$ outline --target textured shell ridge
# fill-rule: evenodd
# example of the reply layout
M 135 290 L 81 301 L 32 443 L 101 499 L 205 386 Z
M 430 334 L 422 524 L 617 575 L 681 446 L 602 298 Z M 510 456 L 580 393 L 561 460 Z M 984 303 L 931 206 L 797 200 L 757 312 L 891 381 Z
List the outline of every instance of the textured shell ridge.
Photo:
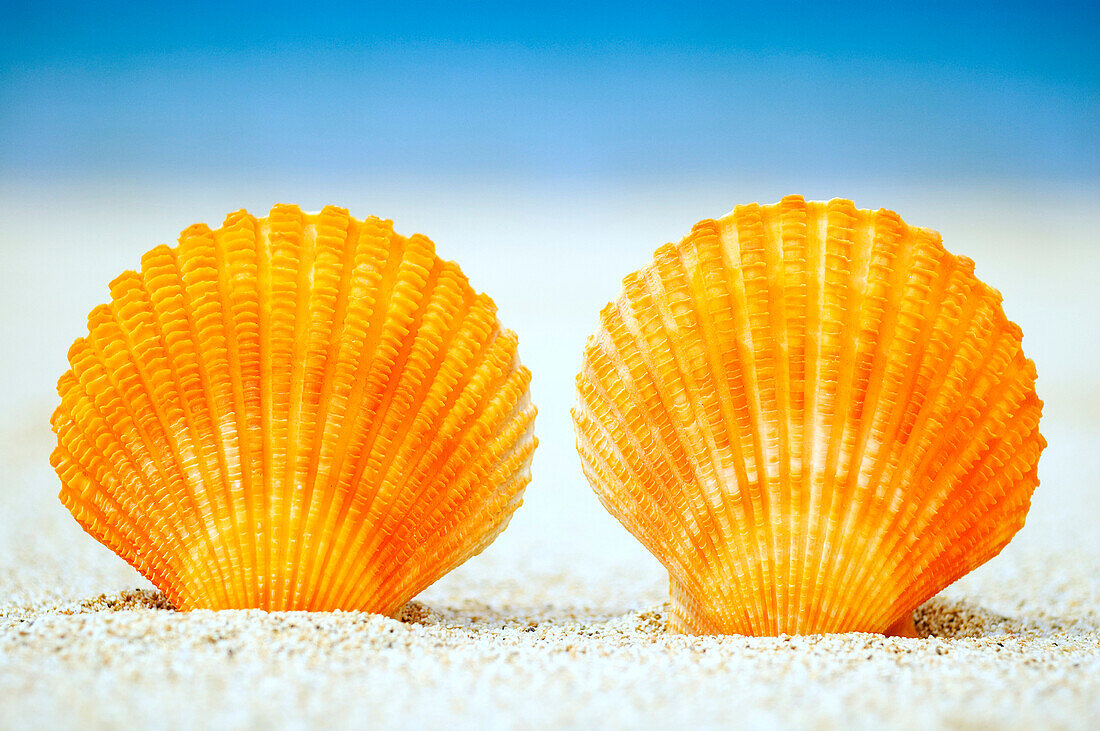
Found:
M 57 383 L 61 401 L 51 421 L 59 441 L 50 460 L 62 481 L 60 498 L 84 529 L 138 569 L 180 609 L 254 607 L 269 609 L 360 609 L 392 614 L 417 592 L 487 546 L 506 525 L 530 479 L 535 409 L 529 398 L 530 372 L 518 362 L 516 335 L 500 326 L 492 299 L 474 292 L 456 264 L 440 260 L 427 237 L 399 237 L 389 221 L 373 217 L 360 221 L 336 206 L 309 215 L 296 206 L 278 205 L 263 219 L 237 210 L 215 231 L 200 223 L 182 231 L 177 247 L 158 246 L 142 257 L 140 272 L 126 272 L 111 282 L 111 301 L 89 315 L 89 333 L 70 348 L 71 369 Z
M 1035 368 L 1020 349 L 1021 331 L 1004 317 L 1000 294 L 975 278 L 972 261 L 947 253 L 935 231 L 909 226 L 894 212 L 859 210 L 849 201 L 810 202 L 793 195 L 772 206 L 746 205 L 717 220 L 701 221 L 682 242 L 659 247 L 650 265 L 624 279 L 621 297 L 601 312 L 600 327 L 586 345 L 574 416 L 582 465 L 600 500 L 670 571 L 671 628 L 677 631 L 758 634 L 885 630 L 899 625 L 917 605 L 999 552 L 1021 525 L 1037 481 L 1035 465 L 1045 444 L 1037 430 L 1042 406 L 1034 392 Z

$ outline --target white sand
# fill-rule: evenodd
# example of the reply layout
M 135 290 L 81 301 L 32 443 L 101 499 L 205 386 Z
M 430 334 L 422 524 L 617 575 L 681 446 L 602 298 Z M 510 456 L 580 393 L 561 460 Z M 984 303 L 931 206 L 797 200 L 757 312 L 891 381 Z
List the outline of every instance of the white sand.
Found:
M 792 723 L 821 728 L 934 727 L 1088 727 L 1100 714 L 1100 546 L 1096 533 L 1073 535 L 1050 531 L 1050 518 L 1023 532 L 1004 554 L 917 612 L 923 639 L 901 639 L 859 634 L 792 638 L 696 638 L 664 633 L 664 576 L 650 560 L 571 555 L 568 544 L 557 555 L 505 540 L 431 588 L 397 620 L 356 613 L 175 612 L 126 565 L 82 533 L 49 491 L 55 487 L 41 467 L 51 436 L 40 429 L 35 436 L 9 435 L 6 472 L 11 478 L 0 498 L 0 727 L 271 727 L 562 727 L 769 726 Z M 520 517 L 509 531 L 524 531 Z
M 105 281 L 163 235 L 141 233 L 162 217 L 174 231 L 191 222 L 187 199 L 163 205 L 132 189 L 123 195 L 131 213 L 117 248 L 110 248 L 112 212 L 97 209 L 93 193 L 68 191 L 71 206 L 49 217 L 56 196 L 8 190 L 0 212 L 8 223 L 0 248 L 21 274 L 1 292 L 0 338 L 13 346 L 0 364 L 0 682 L 0 727 L 347 727 L 769 726 L 792 723 L 813 727 L 1091 727 L 1100 717 L 1100 472 L 1098 303 L 1093 282 L 1100 258 L 1094 223 L 1097 195 L 1081 194 L 1072 205 L 1022 194 L 997 200 L 861 198 L 860 205 L 892 203 L 914 223 L 941 227 L 949 247 L 978 259 L 978 272 L 1004 288 L 1008 312 L 1025 327 L 1025 347 L 1039 365 L 1041 395 L 1048 401 L 1043 430 L 1050 441 L 1028 525 L 1002 555 L 919 610 L 923 639 L 890 639 L 866 635 L 768 639 L 683 637 L 664 634 L 665 577 L 657 564 L 604 514 L 584 484 L 572 448 L 566 409 L 580 344 L 616 277 L 587 267 L 570 278 L 552 247 L 605 218 L 578 198 L 545 208 L 541 199 L 481 202 L 480 219 L 456 199 L 447 212 L 402 226 L 400 211 L 382 206 L 402 231 L 423 230 L 436 238 L 444 255 L 459 258 L 478 286 L 496 295 L 506 321 L 521 333 L 521 352 L 534 371 L 540 446 L 527 503 L 497 544 L 430 589 L 397 620 L 358 614 L 175 613 L 133 570 L 82 533 L 54 496 L 59 486 L 48 465 L 50 388 L 86 312 L 106 295 Z M 625 199 L 599 203 L 679 223 L 652 235 L 663 240 L 687 229 L 692 205 Z M 512 247 L 521 220 L 531 242 L 531 283 L 489 265 Z M 581 283 L 563 293 L 562 308 L 546 307 L 547 278 Z M 638 266 L 645 257 L 598 254 L 600 270 Z M 97 250 L 64 243 L 66 232 L 81 226 Z M 237 204 L 231 189 L 204 193 L 224 211 Z M 514 212 L 486 234 L 487 210 Z M 611 246 L 627 247 L 641 233 L 626 229 Z M 968 207 L 987 211 L 981 222 L 961 215 Z M 278 197 L 318 205 L 292 192 Z

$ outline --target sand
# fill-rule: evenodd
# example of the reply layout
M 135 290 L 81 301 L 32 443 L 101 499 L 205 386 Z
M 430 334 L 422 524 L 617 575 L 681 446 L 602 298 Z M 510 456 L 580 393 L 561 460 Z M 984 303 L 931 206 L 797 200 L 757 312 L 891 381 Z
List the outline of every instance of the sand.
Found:
M 4 495 L 0 525 L 0 726 L 225 728 L 292 727 L 568 727 L 771 726 L 791 723 L 813 728 L 896 727 L 1088 727 L 1100 714 L 1100 556 L 1094 535 L 1069 537 L 1025 530 L 1004 554 L 917 611 L 920 640 L 865 635 L 766 638 L 675 636 L 665 632 L 664 584 L 659 569 L 647 562 L 581 560 L 491 549 L 434 586 L 394 619 L 359 613 L 176 612 L 125 564 L 80 532 L 61 507 L 29 489 L 24 479 L 44 480 L 30 458 Z M 554 572 L 556 560 L 571 564 Z
M 1004 553 L 918 610 L 919 640 L 857 634 L 796 638 L 684 637 L 665 633 L 666 580 L 660 566 L 605 514 L 585 484 L 573 452 L 568 409 L 579 348 L 615 278 L 642 237 L 665 239 L 683 231 L 690 205 L 655 197 L 647 209 L 640 199 L 622 198 L 623 215 L 608 216 L 606 196 L 588 208 L 573 197 L 549 207 L 539 195 L 527 202 L 458 200 L 434 219 L 399 210 L 403 196 L 358 196 L 402 222 L 401 230 L 431 232 L 446 255 L 461 259 L 476 286 L 494 293 L 509 324 L 521 333 L 521 353 L 534 372 L 540 446 L 526 503 L 498 543 L 423 593 L 395 619 L 359 614 L 177 613 L 127 565 L 82 532 L 56 499 L 59 483 L 49 467 L 51 391 L 69 342 L 81 331 L 84 314 L 107 294 L 105 283 L 146 249 L 192 221 L 197 201 L 114 190 L 134 213 L 122 231 L 110 206 L 98 206 L 94 191 L 65 192 L 68 206 L 53 210 L 51 190 L 7 192 L 0 209 L 9 223 L 0 241 L 18 278 L 0 290 L 0 338 L 10 346 L 0 364 L 0 727 L 420 728 L 767 727 L 791 724 L 812 728 L 1046 727 L 1089 728 L 1100 722 L 1100 435 L 1094 414 L 1099 413 L 1100 303 L 1093 280 L 1100 263 L 1100 239 L 1094 226 L 1096 192 L 1035 203 L 1031 194 L 928 199 L 864 195 L 862 205 L 889 200 L 916 222 L 936 226 L 1004 290 L 1009 314 L 1025 328 L 1025 347 L 1038 364 L 1048 447 L 1028 524 Z M 598 266 L 570 270 L 560 242 L 591 240 L 597 224 L 608 249 Z M 522 222 L 535 279 L 524 283 L 491 262 L 506 259 Z M 208 192 L 209 219 L 239 204 L 232 189 Z M 654 234 L 648 218 L 621 232 L 629 211 L 650 210 L 668 225 Z M 574 282 L 559 308 L 545 306 L 563 282 Z M 472 210 L 516 212 L 493 230 L 491 215 Z M 88 244 L 64 244 L 70 232 L 83 228 Z M 708 208 L 740 197 L 722 192 Z M 283 191 L 269 198 L 309 201 Z

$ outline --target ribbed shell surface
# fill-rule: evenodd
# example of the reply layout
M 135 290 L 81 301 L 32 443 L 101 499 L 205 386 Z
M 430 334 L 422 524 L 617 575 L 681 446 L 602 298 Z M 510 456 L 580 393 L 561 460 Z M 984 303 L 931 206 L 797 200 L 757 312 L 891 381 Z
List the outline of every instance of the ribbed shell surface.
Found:
M 73 343 L 52 422 L 58 443 L 51 460 L 62 481 L 61 500 L 85 530 L 138 569 L 181 610 L 235 608 L 279 610 L 361 610 L 391 614 L 422 589 L 491 543 L 520 504 L 535 443 L 528 371 L 519 364 L 515 333 L 501 329 L 492 299 L 474 292 L 457 266 L 436 256 L 432 242 L 420 235 L 403 238 L 383 219 L 357 220 L 336 207 L 311 215 L 282 204 L 260 219 L 239 210 L 215 231 L 200 223 L 182 232 L 177 247 L 159 246 L 142 257 L 140 272 L 126 272 L 110 284 L 111 301 L 89 314 L 89 334 Z
M 662 246 L 647 267 L 624 278 L 622 295 L 602 311 L 599 328 L 586 345 L 574 418 L 583 469 L 604 506 L 660 560 L 670 573 L 670 629 L 683 633 L 766 635 L 858 631 L 881 632 L 904 623 L 918 605 L 998 553 L 1024 524 L 1045 442 L 1038 430 L 1042 404 L 1035 394 L 1035 368 L 1021 351 L 1021 332 L 1003 313 L 999 293 L 975 279 L 972 261 L 948 253 L 934 231 L 907 226 L 894 212 L 858 210 L 846 199 L 820 203 L 789 196 L 777 205 L 743 205 L 719 220 L 701 221 L 681 243 Z

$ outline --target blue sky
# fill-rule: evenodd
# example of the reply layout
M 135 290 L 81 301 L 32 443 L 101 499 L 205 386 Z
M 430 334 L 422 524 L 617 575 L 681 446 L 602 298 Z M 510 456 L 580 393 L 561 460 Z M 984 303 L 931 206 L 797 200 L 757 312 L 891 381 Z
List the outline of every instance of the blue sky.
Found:
M 520 3 L 351 5 L 198 2 L 172 9 L 148 4 L 26 3 L 4 9 L 0 46 L 0 176 L 199 175 L 229 170 L 416 176 L 457 175 L 544 178 L 658 178 L 697 175 L 830 175 L 928 179 L 1037 179 L 1075 182 L 1100 180 L 1100 3 L 923 4 L 898 10 L 883 4 L 544 4 L 535 9 Z

